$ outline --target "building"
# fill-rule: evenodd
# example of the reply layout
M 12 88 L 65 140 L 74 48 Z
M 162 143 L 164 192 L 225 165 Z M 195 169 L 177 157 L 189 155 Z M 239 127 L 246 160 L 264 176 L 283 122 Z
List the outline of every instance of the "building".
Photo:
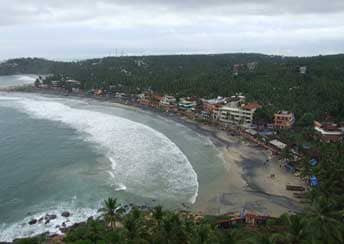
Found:
M 249 62 L 248 64 L 247 62 L 247 67 L 250 72 L 253 72 L 256 68 L 258 63 L 256 62 Z
M 257 103 L 251 103 L 245 104 L 243 103 L 244 97 L 243 98 L 239 97 L 232 97 L 230 101 L 224 106 L 223 106 L 219 109 L 220 111 L 220 121 L 226 124 L 231 124 L 240 125 L 244 127 L 251 127 L 253 120 L 255 111 L 262 106 Z
M 166 95 L 165 96 L 164 95 L 160 101 L 160 105 L 164 106 L 173 105 L 171 104 L 176 104 L 176 98 L 174 96 L 170 96 Z
M 287 146 L 288 145 L 278 140 L 274 139 L 275 140 L 271 140 L 269 143 L 273 146 L 280 150 L 282 150 L 286 148 Z
M 295 122 L 295 117 L 293 113 L 292 112 L 284 111 L 279 111 L 279 112 L 274 114 L 274 127 L 277 128 L 285 128 L 287 129 L 292 127 Z
M 170 96 L 166 95 L 165 96 L 164 95 L 160 101 L 160 107 L 166 111 L 168 112 L 169 111 L 175 111 L 176 109 L 176 98 L 174 96 Z
M 299 70 L 300 74 L 306 74 L 307 72 L 307 67 L 306 66 L 303 66 L 299 67 Z
M 344 132 L 341 127 L 337 125 L 339 124 L 329 122 L 325 122 L 323 123 L 316 121 L 314 121 L 314 128 L 317 134 L 321 140 L 327 143 L 336 142 L 340 142 L 343 140 Z
M 220 108 L 227 103 L 228 99 L 229 98 L 224 98 L 219 96 L 218 98 L 208 100 L 204 99 L 202 101 L 202 105 L 203 105 L 201 113 L 207 115 L 208 117 L 208 119 L 215 120 L 219 120 L 220 116 Z
M 195 111 L 195 109 L 197 105 L 197 101 L 193 99 L 185 98 L 181 98 L 178 104 L 178 109 L 182 110 L 183 111 Z

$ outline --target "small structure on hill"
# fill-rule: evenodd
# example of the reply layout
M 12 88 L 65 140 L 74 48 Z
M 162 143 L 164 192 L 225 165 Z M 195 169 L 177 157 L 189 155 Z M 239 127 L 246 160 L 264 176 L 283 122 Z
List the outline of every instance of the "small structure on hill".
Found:
M 336 142 L 340 142 L 343 140 L 344 132 L 343 130 L 338 124 L 329 122 L 323 122 L 323 123 L 316 121 L 314 121 L 314 129 L 316 133 L 320 139 L 321 140 L 327 143 Z

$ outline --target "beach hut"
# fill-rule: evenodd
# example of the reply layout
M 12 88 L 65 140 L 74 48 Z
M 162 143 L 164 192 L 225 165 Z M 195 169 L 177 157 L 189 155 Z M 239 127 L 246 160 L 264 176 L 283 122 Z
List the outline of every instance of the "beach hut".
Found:
M 313 188 L 314 187 L 318 186 L 319 182 L 316 176 L 311 176 L 310 179 L 310 184 Z

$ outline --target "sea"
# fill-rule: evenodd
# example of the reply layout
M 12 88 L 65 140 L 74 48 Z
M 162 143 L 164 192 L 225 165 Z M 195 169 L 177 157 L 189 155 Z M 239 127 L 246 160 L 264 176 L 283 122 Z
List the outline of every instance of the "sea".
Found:
M 59 234 L 61 226 L 68 226 L 87 220 L 90 216 L 97 217 L 104 200 L 109 197 L 115 198 L 123 205 L 153 206 L 158 205 L 174 209 L 190 206 L 196 201 L 200 190 L 222 172 L 224 168 L 220 153 L 209 139 L 184 125 L 151 112 L 128 108 L 108 102 L 102 102 L 90 99 L 82 99 L 33 94 L 0 92 L 0 242 L 11 241 L 16 238 L 27 237 L 43 233 Z M 20 75 L 18 76 L 0 76 L 0 88 L 33 83 L 36 75 Z M 44 220 L 32 225 L 28 224 L 31 219 L 43 219 L 48 214 L 57 216 L 46 224 Z M 65 210 L 72 214 L 67 218 L 60 216 Z

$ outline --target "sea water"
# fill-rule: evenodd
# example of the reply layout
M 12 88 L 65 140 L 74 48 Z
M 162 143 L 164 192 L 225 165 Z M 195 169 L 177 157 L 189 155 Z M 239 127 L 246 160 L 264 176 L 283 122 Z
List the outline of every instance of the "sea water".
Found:
M 102 103 L 91 100 L 52 97 L 32 94 L 10 93 L 0 93 L 0 241 L 10 241 L 15 238 L 30 236 L 48 231 L 52 233 L 59 233 L 59 228 L 63 223 L 68 226 L 76 222 L 84 221 L 90 216 L 96 216 L 104 198 L 111 197 L 117 198 L 123 204 L 153 205 L 157 204 L 175 208 L 196 202 L 198 189 L 222 172 L 222 164 L 217 151 L 210 141 L 185 126 L 152 113 L 122 108 L 109 103 Z M 47 223 L 27 224 L 31 219 L 43 217 L 47 214 L 56 214 L 57 218 Z M 11 84 L 11 79 L 16 85 L 26 79 L 21 76 L 1 77 L 0 82 Z M 68 219 L 60 216 L 64 210 L 72 213 Z

